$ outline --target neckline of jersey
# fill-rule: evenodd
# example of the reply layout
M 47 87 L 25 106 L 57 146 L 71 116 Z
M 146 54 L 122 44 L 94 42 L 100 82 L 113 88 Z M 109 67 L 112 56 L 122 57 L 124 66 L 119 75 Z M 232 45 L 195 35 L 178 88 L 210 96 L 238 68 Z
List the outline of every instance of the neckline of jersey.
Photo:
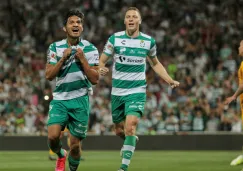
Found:
M 141 35 L 141 33 L 140 30 L 138 36 L 133 38 L 127 35 L 127 33 L 125 29 L 125 34 L 127 38 L 132 39 L 138 39 Z

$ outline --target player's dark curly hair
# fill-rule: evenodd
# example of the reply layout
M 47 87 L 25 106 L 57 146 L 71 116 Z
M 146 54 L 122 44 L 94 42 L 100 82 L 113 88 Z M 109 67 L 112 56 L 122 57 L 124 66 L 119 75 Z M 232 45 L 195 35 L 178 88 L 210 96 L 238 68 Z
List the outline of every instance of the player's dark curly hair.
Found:
M 64 24 L 64 26 L 67 24 L 68 18 L 72 16 L 76 16 L 82 19 L 81 20 L 82 24 L 84 21 L 84 14 L 78 10 L 72 10 L 68 11 L 68 12 L 65 16 L 63 24 Z

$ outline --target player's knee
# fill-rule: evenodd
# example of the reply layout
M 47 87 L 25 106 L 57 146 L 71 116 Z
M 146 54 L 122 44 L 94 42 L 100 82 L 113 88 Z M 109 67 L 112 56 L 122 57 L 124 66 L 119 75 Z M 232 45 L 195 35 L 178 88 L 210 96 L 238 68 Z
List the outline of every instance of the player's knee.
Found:
M 137 124 L 139 122 L 135 121 L 130 121 L 126 124 L 125 131 L 126 136 L 131 136 L 135 135 Z
M 79 156 L 80 154 L 80 149 L 81 151 L 80 144 L 81 143 L 74 143 L 76 144 L 71 144 L 70 148 L 70 152 L 72 156 Z
M 60 135 L 58 134 L 49 134 L 48 136 L 48 140 L 51 141 L 57 141 L 59 139 Z

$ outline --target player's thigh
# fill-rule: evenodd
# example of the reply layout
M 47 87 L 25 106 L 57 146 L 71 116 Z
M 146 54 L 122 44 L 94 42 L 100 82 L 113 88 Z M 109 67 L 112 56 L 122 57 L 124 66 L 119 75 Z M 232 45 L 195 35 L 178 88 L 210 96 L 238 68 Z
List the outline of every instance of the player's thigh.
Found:
M 54 101 L 51 101 L 49 108 L 48 118 L 48 122 L 47 123 L 48 127 L 52 125 L 59 125 L 61 126 L 61 130 L 65 130 L 64 129 L 67 123 L 68 119 L 68 113 L 67 109 L 65 105 L 65 102 L 61 101 L 57 101 L 53 100 Z
M 86 137 L 88 127 L 89 113 L 90 115 L 89 99 L 88 95 L 86 95 L 72 100 L 70 103 L 68 108 L 69 108 L 68 114 L 69 118 L 68 125 L 67 125 L 71 135 L 79 139 L 85 139 Z
M 112 116 L 113 123 L 118 126 L 120 125 L 119 123 L 123 122 L 125 119 L 125 104 L 122 99 L 122 98 L 123 97 L 117 96 L 112 95 L 111 100 Z
M 145 94 L 140 94 L 140 93 L 138 94 L 133 94 L 127 97 L 125 105 L 125 112 L 126 120 L 129 115 L 135 116 L 139 118 L 144 114 L 144 108 L 145 104 L 146 96 Z

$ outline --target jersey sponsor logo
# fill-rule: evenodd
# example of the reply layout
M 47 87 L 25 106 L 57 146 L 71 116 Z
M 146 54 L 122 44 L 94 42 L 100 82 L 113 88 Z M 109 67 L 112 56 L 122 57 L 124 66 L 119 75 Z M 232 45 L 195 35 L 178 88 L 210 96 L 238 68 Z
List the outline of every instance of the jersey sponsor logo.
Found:
M 121 44 L 125 45 L 126 44 L 126 40 L 122 40 L 121 43 Z
M 144 51 L 138 51 L 137 53 L 139 54 L 146 55 L 146 52 Z
M 132 48 L 129 53 L 131 54 L 135 54 L 135 52 Z
M 78 124 L 78 127 L 86 127 L 84 128 L 88 127 L 86 125 Z
M 142 59 L 135 59 L 127 58 L 127 62 L 132 63 L 143 63 L 144 60 Z
M 126 60 L 126 58 L 121 56 L 119 56 L 120 63 L 121 62 L 122 62 Z
M 144 108 L 144 106 L 140 105 L 138 105 L 138 109 L 141 110 L 145 109 Z
M 130 63 L 143 63 L 144 61 L 144 59 L 137 59 L 127 58 L 123 56 L 119 56 L 119 59 L 121 63 L 125 62 Z
M 138 106 L 136 105 L 130 105 L 129 108 L 138 108 Z
M 129 108 L 143 110 L 144 108 L 144 106 L 140 105 L 130 105 Z
M 126 48 L 124 47 L 120 49 L 120 54 L 123 54 L 126 50 Z
M 85 131 L 75 128 L 74 131 L 81 134 L 86 134 L 87 133 L 86 129 Z

